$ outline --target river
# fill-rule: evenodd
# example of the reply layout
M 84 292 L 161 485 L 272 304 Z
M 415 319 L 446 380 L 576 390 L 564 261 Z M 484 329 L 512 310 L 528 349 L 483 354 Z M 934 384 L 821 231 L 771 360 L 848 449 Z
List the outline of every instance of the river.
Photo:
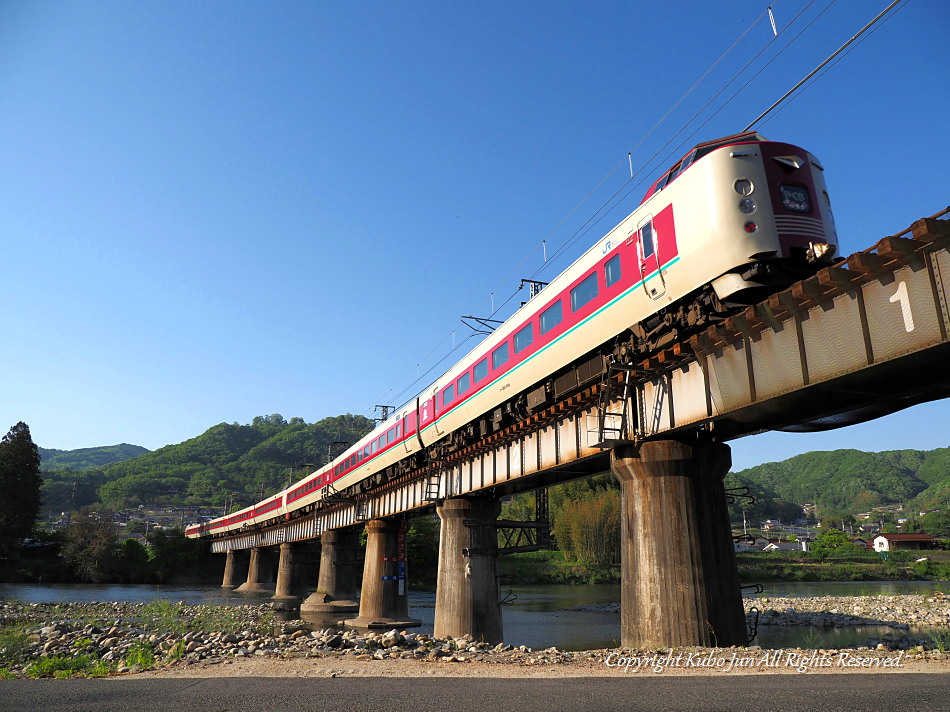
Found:
M 553 646 L 563 650 L 583 650 L 618 647 L 620 640 L 620 614 L 607 612 L 562 610 L 567 608 L 620 602 L 620 585 L 536 585 L 505 587 L 502 591 L 505 641 L 514 645 L 525 645 L 537 650 Z M 234 605 L 267 601 L 266 597 L 253 597 L 211 586 L 97 585 L 85 584 L 63 585 L 0 584 L 0 598 L 28 603 L 106 602 L 148 602 L 158 599 L 186 602 L 190 604 Z M 760 626 L 755 643 L 765 648 L 801 647 L 806 648 L 835 648 L 858 644 L 873 636 L 880 637 L 894 631 L 884 626 L 867 626 L 831 629 L 800 627 Z M 950 592 L 950 582 L 854 582 L 776 583 L 766 585 L 763 596 L 813 596 L 886 595 L 905 593 L 923 593 L 937 589 Z M 410 616 L 423 621 L 419 631 L 431 633 L 434 620 L 435 592 L 409 591 Z M 919 636 L 928 637 L 925 630 Z

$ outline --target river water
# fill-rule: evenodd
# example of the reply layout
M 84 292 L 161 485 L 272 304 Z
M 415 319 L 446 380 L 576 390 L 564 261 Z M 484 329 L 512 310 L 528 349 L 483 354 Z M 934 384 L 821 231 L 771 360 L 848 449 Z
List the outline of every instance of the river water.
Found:
M 553 646 L 563 650 L 584 650 L 618 647 L 620 642 L 620 613 L 562 610 L 567 608 L 620 602 L 620 585 L 536 585 L 505 587 L 502 592 L 505 642 L 540 649 Z M 86 584 L 63 585 L 0 584 L 0 599 L 32 603 L 106 602 L 148 602 L 161 599 L 192 604 L 235 605 L 267 601 L 267 597 L 254 597 L 211 586 L 96 585 Z M 886 626 L 866 626 L 831 629 L 800 627 L 760 626 L 755 643 L 765 648 L 835 648 L 859 644 L 871 637 L 882 637 L 896 633 Z M 905 593 L 923 593 L 936 589 L 950 592 L 949 582 L 834 582 L 830 583 L 768 583 L 762 596 L 814 596 L 887 595 Z M 435 592 L 409 591 L 410 616 L 423 621 L 417 631 L 431 634 L 434 620 Z M 910 635 L 928 639 L 929 631 L 912 631 Z

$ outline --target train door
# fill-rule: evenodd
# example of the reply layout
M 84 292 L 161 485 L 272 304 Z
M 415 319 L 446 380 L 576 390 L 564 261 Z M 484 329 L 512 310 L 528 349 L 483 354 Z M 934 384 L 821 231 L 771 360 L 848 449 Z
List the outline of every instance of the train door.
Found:
M 411 453 L 413 450 L 413 446 L 415 443 L 415 438 L 409 435 L 414 432 L 414 425 L 416 418 L 416 412 L 405 411 L 400 421 L 402 424 L 404 438 L 403 445 L 406 453 Z
M 439 407 L 439 403 L 437 399 L 440 396 L 438 388 L 434 387 L 432 391 L 430 399 L 433 405 L 432 408 L 434 417 L 435 431 L 439 436 L 444 435 L 444 430 L 439 422 L 439 414 L 443 409 Z
M 649 216 L 638 225 L 638 260 L 641 283 L 645 292 L 651 299 L 657 299 L 664 295 L 666 290 L 664 278 L 659 269 L 658 252 L 658 236 L 654 223 L 653 216 Z

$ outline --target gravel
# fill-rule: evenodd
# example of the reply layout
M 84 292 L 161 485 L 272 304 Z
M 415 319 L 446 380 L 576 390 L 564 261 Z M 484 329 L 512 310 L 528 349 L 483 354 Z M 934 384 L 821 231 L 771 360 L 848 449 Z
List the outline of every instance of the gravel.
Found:
M 612 656 L 653 655 L 665 649 L 637 650 L 627 648 L 584 651 L 534 650 L 522 645 L 478 643 L 469 636 L 442 639 L 424 634 L 394 630 L 375 632 L 332 628 L 313 630 L 303 621 L 276 622 L 272 604 L 219 607 L 168 604 L 175 617 L 156 618 L 150 604 L 107 603 L 57 604 L 1 603 L 0 626 L 16 625 L 26 632 L 29 648 L 23 659 L 31 661 L 55 656 L 87 654 L 114 666 L 117 673 L 140 672 L 144 667 L 169 668 L 257 659 L 333 658 L 345 661 L 411 660 L 424 662 L 501 664 L 523 666 L 601 665 Z M 950 654 L 935 649 L 935 638 L 919 639 L 911 636 L 910 626 L 950 627 L 950 601 L 939 594 L 925 595 L 788 598 L 762 597 L 745 600 L 747 611 L 754 607 L 760 612 L 759 625 L 812 626 L 888 625 L 908 634 L 884 641 L 870 640 L 854 649 L 868 655 L 886 655 L 898 650 L 907 651 L 908 659 L 950 661 Z M 129 664 L 130 654 L 143 649 L 151 651 L 154 660 L 144 664 Z M 677 652 L 704 654 L 718 649 L 676 648 Z M 8 671 L 15 676 L 23 676 L 29 664 L 21 664 Z M 610 610 L 603 605 L 585 609 Z M 210 627 L 220 623 L 228 625 L 216 630 Z M 803 656 L 814 652 L 799 650 Z M 756 646 L 744 650 L 762 650 Z

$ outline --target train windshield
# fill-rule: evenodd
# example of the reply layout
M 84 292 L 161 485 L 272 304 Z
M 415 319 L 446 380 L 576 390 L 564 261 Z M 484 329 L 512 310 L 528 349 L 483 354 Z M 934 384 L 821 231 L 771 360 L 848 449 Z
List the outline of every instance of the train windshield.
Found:
M 649 188 L 641 201 L 641 204 L 653 195 L 661 190 L 683 173 L 695 162 L 718 148 L 741 143 L 763 141 L 768 140 L 756 132 L 749 132 L 730 136 L 699 144 L 692 149 L 677 163 Z
M 731 136 L 700 144 L 694 148 L 690 155 L 689 160 L 690 164 L 719 148 L 740 143 L 764 141 L 767 140 L 755 131 Z

